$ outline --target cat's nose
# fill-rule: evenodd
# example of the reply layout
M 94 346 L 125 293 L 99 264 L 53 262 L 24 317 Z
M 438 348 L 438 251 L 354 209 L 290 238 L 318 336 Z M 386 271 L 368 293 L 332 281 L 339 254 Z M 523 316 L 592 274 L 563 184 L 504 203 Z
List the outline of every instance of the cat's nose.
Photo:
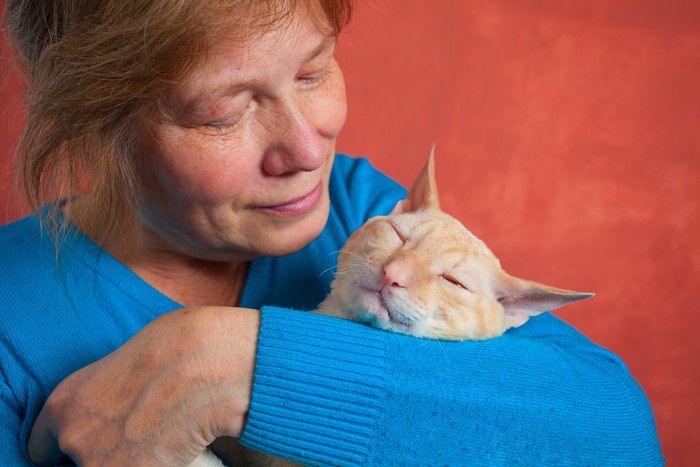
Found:
M 404 288 L 413 285 L 416 279 L 415 272 L 415 265 L 413 261 L 407 258 L 390 262 L 383 266 L 384 274 L 384 282 L 383 287 L 391 286 Z

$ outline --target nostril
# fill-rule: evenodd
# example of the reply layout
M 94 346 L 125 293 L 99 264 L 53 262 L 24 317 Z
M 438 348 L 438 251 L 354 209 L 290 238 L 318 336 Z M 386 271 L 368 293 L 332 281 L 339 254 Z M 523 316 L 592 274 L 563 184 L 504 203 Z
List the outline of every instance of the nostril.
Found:
M 403 258 L 399 260 L 393 260 L 383 266 L 384 279 L 383 282 L 383 287 L 389 287 L 406 288 L 411 286 L 415 283 L 416 279 L 414 271 L 415 269 L 415 264 L 408 258 Z

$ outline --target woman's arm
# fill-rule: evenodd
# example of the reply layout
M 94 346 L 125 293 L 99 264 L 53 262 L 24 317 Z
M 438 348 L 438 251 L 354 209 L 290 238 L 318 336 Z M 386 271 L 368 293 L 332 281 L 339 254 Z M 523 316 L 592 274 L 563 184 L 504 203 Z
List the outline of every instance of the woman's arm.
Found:
M 17 441 L 19 437 L 16 427 L 20 426 L 21 422 L 21 415 L 25 410 L 15 398 L 5 379 L 5 372 L 3 371 L 0 375 L 0 452 L 2 454 L 2 459 L 6 465 L 19 466 L 30 465 Z M 0 353 L 0 362 L 4 356 Z
M 357 323 L 285 309 L 263 308 L 254 386 L 249 415 L 241 442 L 251 447 L 311 465 L 515 465 L 659 465 L 663 463 L 650 406 L 644 394 L 618 358 L 597 346 L 551 314 L 543 315 L 497 339 L 478 342 L 429 341 L 375 330 Z
M 34 425 L 29 443 L 29 453 L 34 462 L 45 465 L 56 463 L 66 454 L 82 466 L 167 465 L 187 465 L 218 436 L 239 436 L 247 413 L 251 389 L 259 318 L 258 310 L 205 307 L 174 311 L 159 317 L 110 355 L 76 372 L 64 380 L 52 393 Z
M 248 415 L 241 441 L 251 447 L 313 465 L 409 465 L 512 464 L 549 465 L 555 463 L 575 465 L 659 465 L 663 462 L 648 401 L 620 361 L 551 315 L 544 315 L 500 338 L 481 342 L 439 342 L 386 333 L 357 323 L 290 309 L 263 308 L 261 325 L 256 310 L 207 307 L 188 312 L 176 311 L 157 319 L 117 351 L 67 378 L 52 394 L 33 431 L 29 450 L 35 462 L 54 463 L 60 456 L 56 437 L 62 449 L 82 465 L 187 465 L 218 435 L 238 436 Z M 255 385 L 251 384 L 255 364 Z

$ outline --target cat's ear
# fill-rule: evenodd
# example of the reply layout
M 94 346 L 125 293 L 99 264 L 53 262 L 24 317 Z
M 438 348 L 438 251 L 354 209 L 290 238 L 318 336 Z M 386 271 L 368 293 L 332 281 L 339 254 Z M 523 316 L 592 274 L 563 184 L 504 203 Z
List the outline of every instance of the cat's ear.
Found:
M 435 176 L 434 161 L 434 155 L 435 145 L 433 145 L 429 159 L 409 191 L 405 200 L 399 201 L 390 214 L 398 214 L 429 209 L 440 209 L 440 205 L 439 200 Z
M 506 329 L 520 326 L 526 322 L 531 316 L 535 316 L 544 312 L 556 309 L 583 299 L 591 297 L 595 294 L 566 290 L 511 276 L 504 272 L 499 279 L 496 289 L 496 295 L 498 300 L 504 308 Z

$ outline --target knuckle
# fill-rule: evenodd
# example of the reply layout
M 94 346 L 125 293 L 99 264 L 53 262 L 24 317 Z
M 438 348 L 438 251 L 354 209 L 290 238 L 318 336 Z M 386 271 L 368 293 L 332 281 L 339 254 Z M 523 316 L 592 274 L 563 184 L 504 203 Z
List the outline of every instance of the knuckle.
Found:
M 69 455 L 74 456 L 78 452 L 80 447 L 85 445 L 85 441 L 82 434 L 73 429 L 68 428 L 61 431 L 57 437 L 59 447 L 61 451 Z

